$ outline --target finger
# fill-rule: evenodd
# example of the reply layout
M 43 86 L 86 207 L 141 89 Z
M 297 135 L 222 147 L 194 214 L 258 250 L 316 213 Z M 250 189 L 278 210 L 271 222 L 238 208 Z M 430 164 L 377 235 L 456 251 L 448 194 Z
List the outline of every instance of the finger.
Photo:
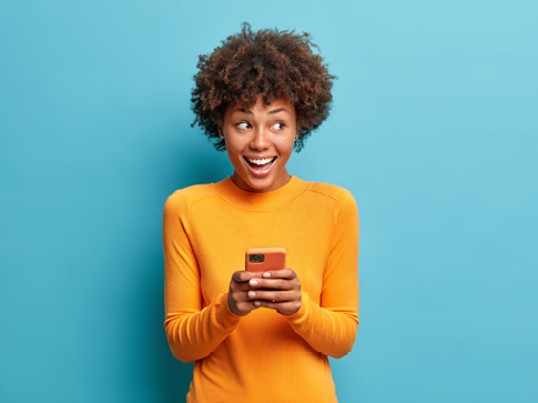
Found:
M 290 302 L 282 303 L 277 305 L 276 310 L 280 313 L 286 315 L 290 315 L 295 313 L 299 311 L 301 307 L 301 301 L 292 301 L 294 302 Z
M 254 303 L 256 301 L 243 301 L 235 304 L 236 308 L 242 312 L 249 312 L 259 307 L 258 305 Z
M 243 316 L 258 308 L 259 306 L 254 303 L 254 301 L 243 301 L 239 302 L 235 302 L 229 305 L 232 311 L 232 312 L 236 314 L 236 315 Z
M 293 279 L 297 277 L 295 271 L 289 268 L 281 270 L 274 270 L 263 272 L 262 275 L 263 278 L 267 278 L 288 279 Z
M 258 277 L 261 277 L 261 273 L 255 275 L 259 278 L 255 278 L 257 277 L 252 278 L 247 281 L 247 280 L 239 282 L 232 280 L 230 284 L 230 289 L 235 292 L 236 291 L 247 291 L 253 288 L 257 288 L 261 279 Z
M 296 291 L 283 291 L 251 290 L 246 293 L 248 299 L 253 300 L 263 301 L 267 301 L 273 303 L 285 302 L 294 301 L 301 301 L 301 293 Z
M 279 290 L 287 290 L 300 289 L 301 285 L 297 278 L 291 279 L 274 279 L 254 279 L 249 281 L 249 285 L 251 289 L 256 289 Z
M 244 292 L 248 291 L 252 288 L 249 282 L 238 282 L 232 281 L 230 284 L 230 290 L 233 292 Z
M 248 282 L 251 278 L 261 277 L 261 273 L 257 272 L 251 272 L 244 270 L 240 270 L 242 271 L 237 271 L 232 274 L 232 281 L 239 283 Z
M 275 303 L 267 301 L 254 301 L 254 305 L 258 307 L 262 307 L 272 309 L 282 314 L 286 315 L 290 315 L 297 312 L 301 307 L 301 301 L 283 302 L 279 302 L 281 303 L 275 302 Z
M 238 291 L 236 292 L 234 291 L 230 293 L 230 295 L 234 302 L 238 302 L 237 303 L 246 301 L 250 301 L 253 299 L 249 297 L 248 292 L 249 291 Z

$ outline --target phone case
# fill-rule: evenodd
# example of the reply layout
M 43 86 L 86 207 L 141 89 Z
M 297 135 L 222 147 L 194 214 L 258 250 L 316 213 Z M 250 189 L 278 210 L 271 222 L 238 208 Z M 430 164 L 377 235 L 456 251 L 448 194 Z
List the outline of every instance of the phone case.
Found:
M 281 270 L 286 268 L 286 250 L 283 248 L 276 247 L 274 248 L 250 248 L 246 250 L 245 257 L 245 269 L 248 271 L 252 271 L 261 272 L 271 270 Z

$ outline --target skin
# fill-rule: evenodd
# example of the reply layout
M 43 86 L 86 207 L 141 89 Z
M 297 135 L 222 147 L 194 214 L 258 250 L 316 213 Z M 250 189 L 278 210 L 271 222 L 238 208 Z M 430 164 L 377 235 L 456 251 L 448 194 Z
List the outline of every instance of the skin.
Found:
M 301 307 L 301 284 L 296 274 L 293 270 L 288 268 L 283 270 L 273 271 L 269 271 L 262 273 L 249 272 L 244 270 L 234 272 L 231 279 L 228 296 L 228 303 L 231 311 L 238 316 L 242 316 L 246 315 L 252 311 L 261 307 L 273 309 L 282 314 L 289 315 L 297 312 Z
M 267 106 L 261 97 L 257 98 L 256 104 L 250 107 L 239 104 L 233 104 L 228 106 L 225 111 L 221 132 L 225 142 L 228 156 L 234 168 L 232 179 L 237 186 L 246 191 L 253 192 L 268 192 L 278 189 L 286 184 L 291 178 L 285 167 L 292 153 L 297 134 L 296 116 L 293 104 L 286 98 L 279 98 Z M 275 158 L 267 174 L 257 174 L 250 169 L 248 158 L 260 159 L 265 158 Z
M 295 109 L 290 100 L 284 97 L 278 98 L 268 105 L 264 103 L 262 97 L 258 97 L 255 105 L 249 107 L 241 104 L 231 104 L 226 108 L 220 130 L 224 139 L 229 158 L 234 168 L 232 179 L 239 188 L 249 192 L 268 192 L 276 190 L 287 184 L 291 177 L 287 171 L 286 165 L 291 155 L 298 132 Z M 291 268 L 261 273 L 250 272 L 243 270 L 234 272 L 231 278 L 228 295 L 228 303 L 231 311 L 238 316 L 243 316 L 258 308 L 269 308 L 286 315 L 296 313 L 301 307 L 301 284 L 295 272 Z M 268 159 L 272 160 L 262 168 L 252 168 L 249 159 L 261 160 Z

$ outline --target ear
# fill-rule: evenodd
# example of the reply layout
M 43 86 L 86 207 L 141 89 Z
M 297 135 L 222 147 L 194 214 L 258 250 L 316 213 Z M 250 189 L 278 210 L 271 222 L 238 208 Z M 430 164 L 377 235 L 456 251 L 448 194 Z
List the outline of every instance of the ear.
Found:
M 218 131 L 219 135 L 220 138 L 224 138 L 223 129 L 220 127 L 218 127 Z

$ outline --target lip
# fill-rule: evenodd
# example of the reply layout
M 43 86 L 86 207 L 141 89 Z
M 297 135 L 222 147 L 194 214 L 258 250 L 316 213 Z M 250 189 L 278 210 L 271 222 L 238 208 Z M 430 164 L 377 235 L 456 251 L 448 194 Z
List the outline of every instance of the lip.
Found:
M 257 177 L 265 177 L 270 174 L 275 164 L 278 159 L 276 156 L 244 156 L 244 163 L 252 176 Z M 272 159 L 273 161 L 264 165 L 265 166 L 259 167 L 260 168 L 251 165 L 246 159 L 254 159 L 258 160 L 263 159 Z
M 273 159 L 277 156 L 275 155 L 244 155 L 243 157 L 246 159 L 253 159 L 257 160 L 264 159 Z

